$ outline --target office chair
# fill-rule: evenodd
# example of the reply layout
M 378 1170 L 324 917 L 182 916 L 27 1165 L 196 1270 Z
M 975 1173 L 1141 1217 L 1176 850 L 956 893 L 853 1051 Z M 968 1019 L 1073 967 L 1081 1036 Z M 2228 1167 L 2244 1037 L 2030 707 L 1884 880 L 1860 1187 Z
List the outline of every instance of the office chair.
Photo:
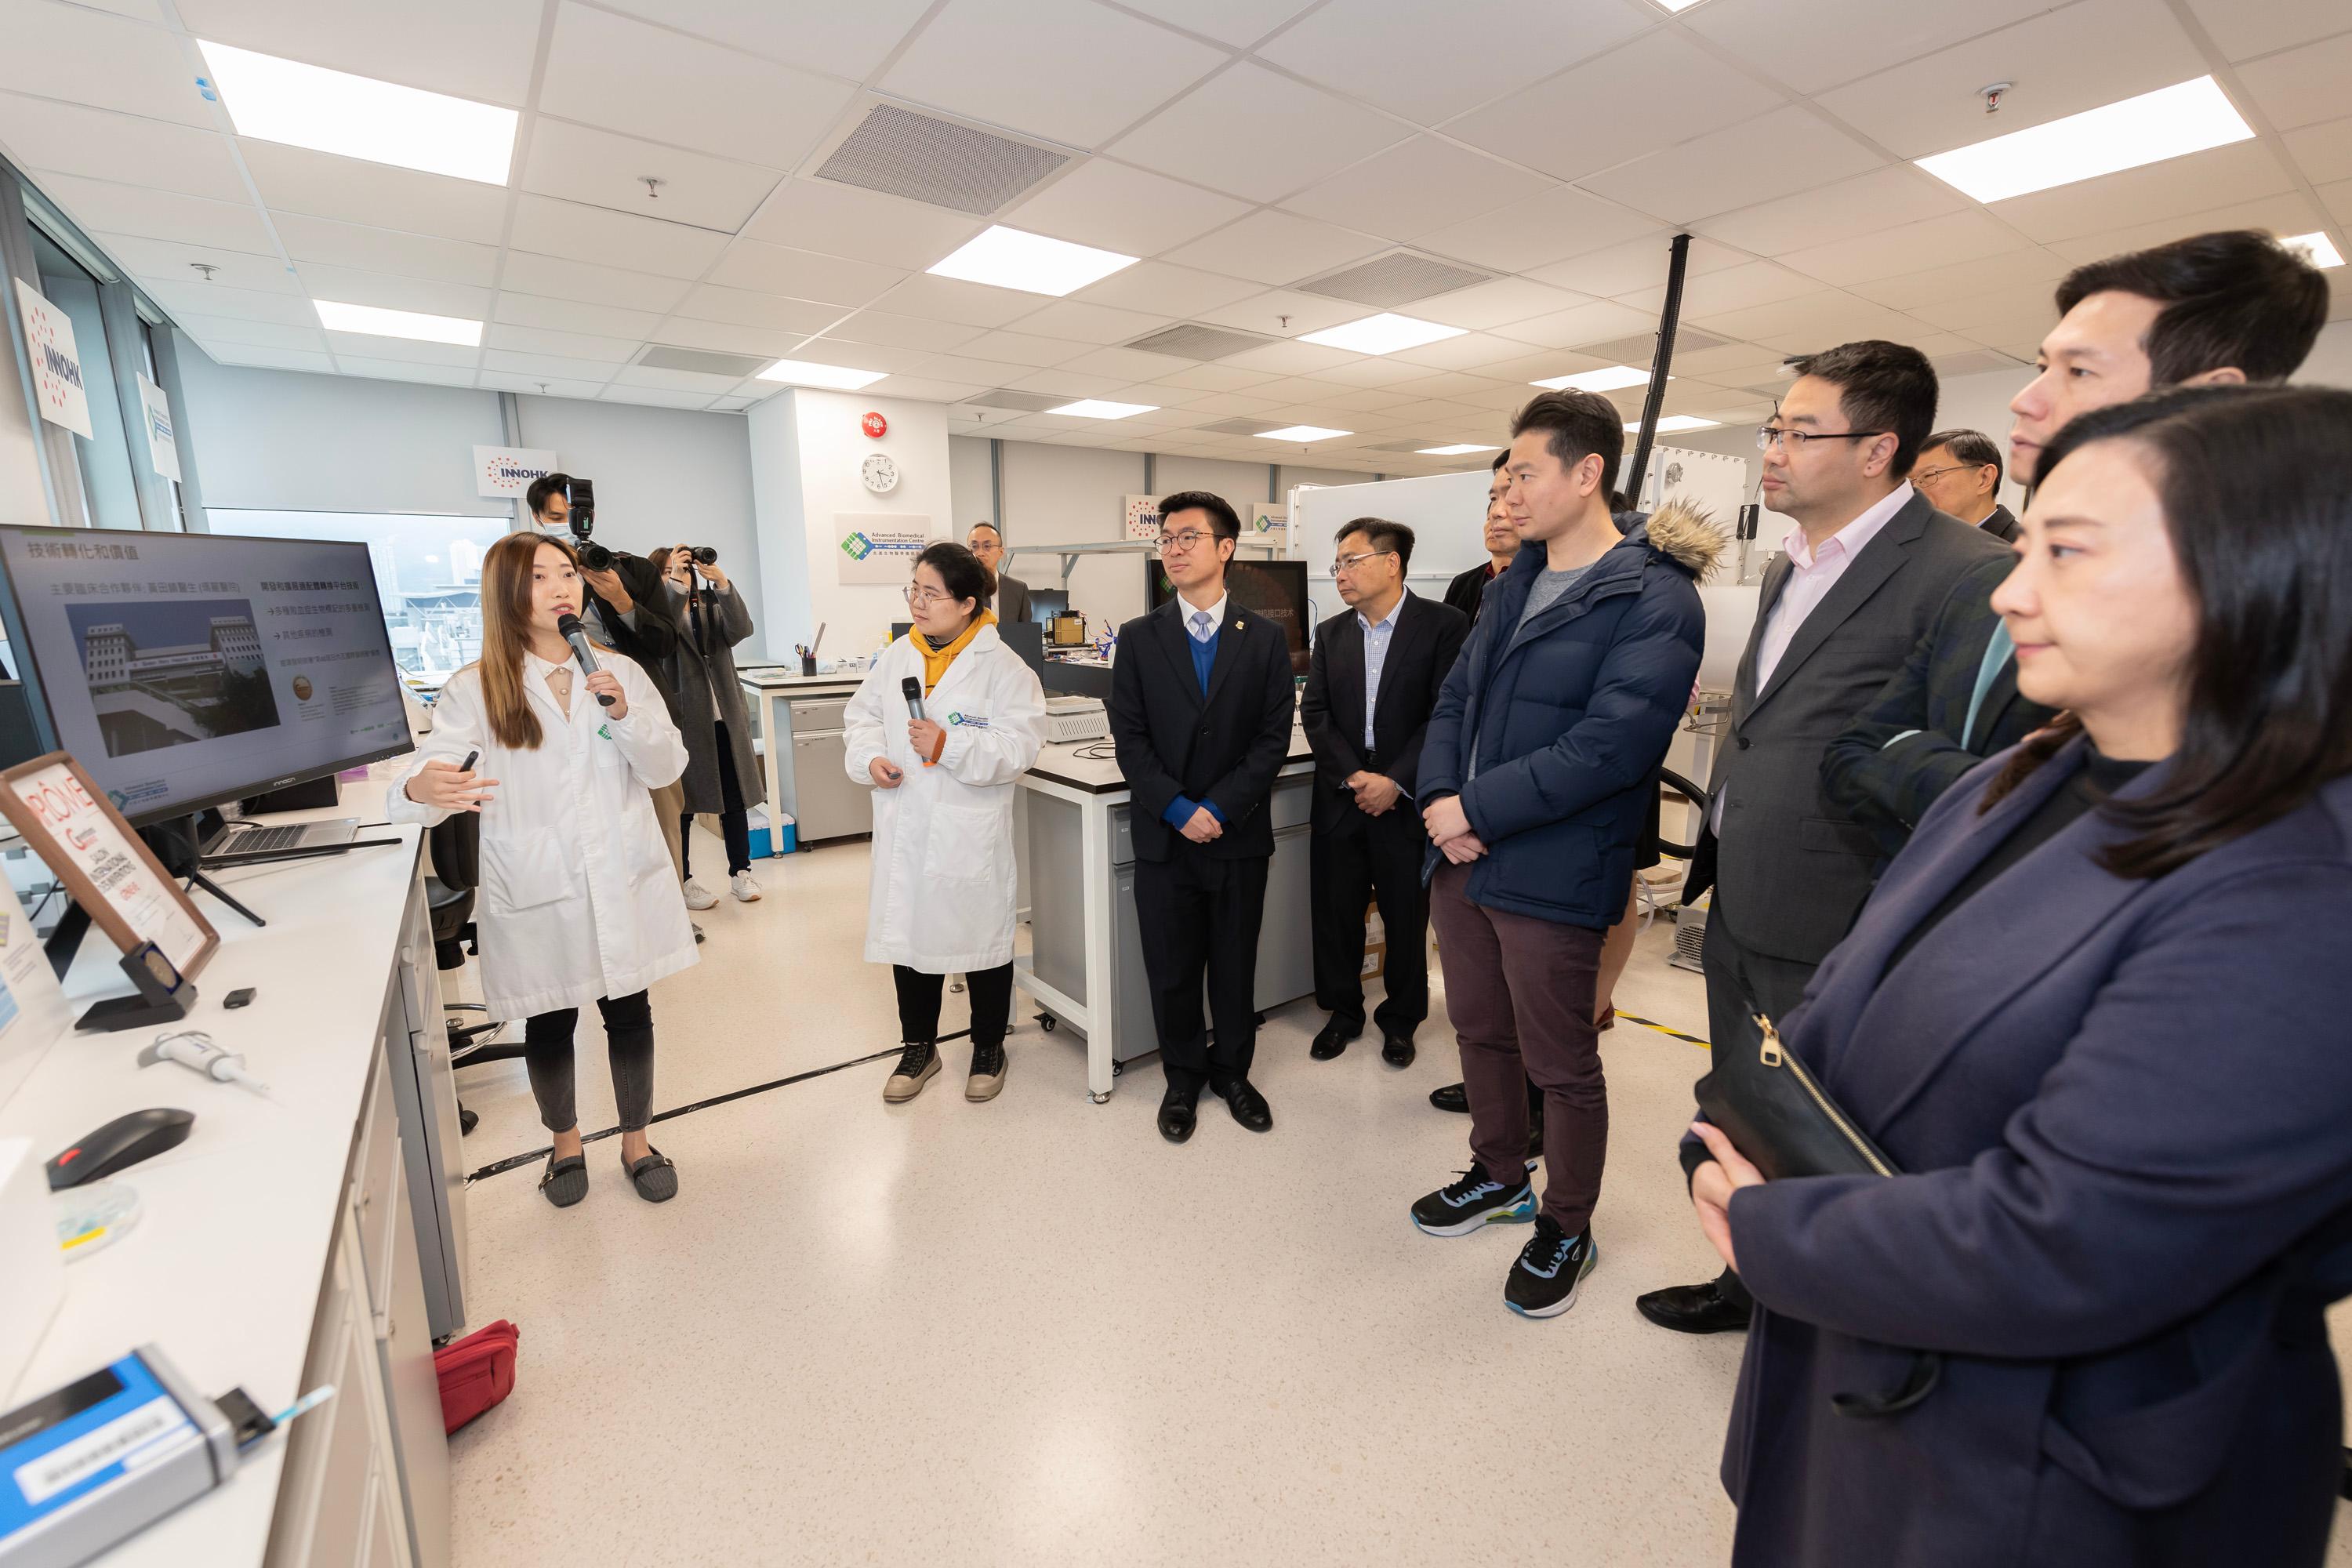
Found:
M 430 829 L 426 837 L 429 866 L 426 891 L 437 970 L 445 974 L 464 968 L 474 930 L 471 921 L 478 881 L 479 820 L 474 814 L 460 811 Z M 453 1068 L 521 1057 L 524 1047 L 520 1043 L 499 1043 L 494 1038 L 505 1026 L 505 1020 L 488 1020 L 475 1025 L 446 1020 Z M 483 1004 L 445 1001 L 445 1013 L 488 1012 Z M 478 1116 L 460 1102 L 461 1132 L 469 1133 L 478 1122 Z

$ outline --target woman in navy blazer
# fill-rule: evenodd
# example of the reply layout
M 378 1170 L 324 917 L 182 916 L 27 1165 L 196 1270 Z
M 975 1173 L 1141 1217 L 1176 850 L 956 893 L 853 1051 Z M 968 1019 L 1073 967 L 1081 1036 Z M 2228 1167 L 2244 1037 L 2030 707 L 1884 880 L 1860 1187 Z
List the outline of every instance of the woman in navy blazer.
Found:
M 1695 1127 L 1693 1196 L 1704 1229 L 1759 1300 L 1724 1458 L 1724 1482 L 1740 1510 L 1733 1562 L 1762 1568 L 2321 1564 L 2339 1479 L 2340 1390 L 2321 1314 L 2352 1282 L 2352 393 L 2268 387 L 2176 392 L 2078 419 L 2050 447 L 2010 579 L 1993 599 L 2019 647 L 2021 689 L 2069 717 L 1973 772 L 1931 810 L 1783 1026 L 1787 1043 L 1904 1174 L 1765 1181 L 1714 1126 Z

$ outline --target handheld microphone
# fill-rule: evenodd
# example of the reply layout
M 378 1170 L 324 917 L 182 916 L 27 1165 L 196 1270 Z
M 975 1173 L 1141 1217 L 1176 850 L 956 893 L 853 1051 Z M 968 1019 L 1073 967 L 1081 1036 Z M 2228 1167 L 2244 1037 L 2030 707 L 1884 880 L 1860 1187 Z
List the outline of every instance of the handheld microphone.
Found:
M 912 718 L 919 722 L 926 718 L 921 683 L 919 678 L 912 676 L 903 678 L 901 685 L 902 694 L 908 704 Z
M 567 613 L 558 618 L 558 630 L 571 647 L 576 661 L 585 674 L 593 674 L 599 668 L 582 622 L 576 615 Z M 596 699 L 602 706 L 609 708 L 614 705 L 615 698 L 599 692 Z

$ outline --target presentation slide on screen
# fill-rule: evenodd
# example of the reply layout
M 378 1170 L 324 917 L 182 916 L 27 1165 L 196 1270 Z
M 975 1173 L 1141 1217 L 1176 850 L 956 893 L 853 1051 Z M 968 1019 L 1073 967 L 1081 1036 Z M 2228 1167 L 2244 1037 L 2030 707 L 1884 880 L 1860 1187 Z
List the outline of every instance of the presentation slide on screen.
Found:
M 77 757 L 127 815 L 183 800 L 197 801 L 406 745 L 407 724 L 368 550 L 360 543 L 79 531 L 0 531 L 0 551 L 23 620 L 26 642 L 65 749 Z

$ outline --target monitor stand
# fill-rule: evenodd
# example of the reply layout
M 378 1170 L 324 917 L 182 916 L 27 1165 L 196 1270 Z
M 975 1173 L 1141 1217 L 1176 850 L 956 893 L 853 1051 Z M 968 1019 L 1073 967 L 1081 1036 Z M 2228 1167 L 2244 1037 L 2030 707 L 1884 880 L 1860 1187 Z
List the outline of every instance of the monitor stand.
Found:
M 191 889 L 200 889 L 257 928 L 268 923 L 203 872 L 199 847 L 205 834 L 198 816 L 157 822 L 140 831 L 171 876 L 184 879 Z

